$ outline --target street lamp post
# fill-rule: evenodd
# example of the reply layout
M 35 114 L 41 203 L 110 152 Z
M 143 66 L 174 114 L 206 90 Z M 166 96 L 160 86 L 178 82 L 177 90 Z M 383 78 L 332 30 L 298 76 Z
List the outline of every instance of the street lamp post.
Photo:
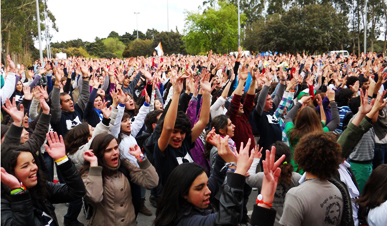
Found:
M 138 14 L 140 14 L 140 12 L 135 12 L 133 13 L 137 15 L 136 16 L 137 30 L 137 39 L 139 39 L 138 32 Z
M 364 54 L 366 54 L 367 50 L 367 36 L 366 38 L 367 32 L 367 0 L 365 0 L 364 13 Z
M 41 40 L 41 34 L 40 19 L 39 4 L 39 0 L 36 0 L 37 17 L 38 34 L 39 42 L 39 50 L 41 63 L 43 66 L 43 56 Z
M 240 0 L 238 0 L 238 48 L 240 45 Z

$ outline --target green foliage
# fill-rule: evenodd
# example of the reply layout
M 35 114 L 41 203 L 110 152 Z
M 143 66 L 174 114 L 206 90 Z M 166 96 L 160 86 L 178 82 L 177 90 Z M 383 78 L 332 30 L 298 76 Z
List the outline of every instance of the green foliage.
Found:
M 106 48 L 106 47 L 102 41 L 102 39 L 98 38 L 95 38 L 95 42 L 94 42 L 87 44 L 86 45 L 86 49 L 89 54 L 96 57 L 102 57 L 102 53 L 105 53 L 107 51 Z
M 348 39 L 347 18 L 341 14 L 336 13 L 335 9 L 329 5 L 309 5 L 303 8 L 294 7 L 280 17 L 277 13 L 266 18 L 266 23 L 262 20 L 256 22 L 247 28 L 247 36 L 244 45 L 247 49 L 255 51 L 262 51 L 273 50 L 283 52 L 289 52 L 294 53 L 306 50 L 311 53 L 318 52 L 323 52 L 334 49 L 348 48 Z
M 119 40 L 124 43 L 125 47 L 126 46 L 137 37 L 133 37 L 130 33 L 125 32 L 125 34 L 119 37 Z
M 70 47 L 68 48 L 63 50 L 64 53 L 67 53 L 68 58 L 70 56 L 76 56 L 89 57 L 89 55 L 86 50 L 82 47 L 76 48 L 78 47 Z
M 220 9 L 216 10 L 212 8 L 207 9 L 201 14 L 189 12 L 187 14 L 185 28 L 186 36 L 183 38 L 186 49 L 189 54 L 196 54 L 200 52 L 205 52 L 211 50 L 218 53 L 225 53 L 231 50 L 237 49 L 238 31 L 238 19 L 237 8 L 232 4 L 219 1 Z M 241 24 L 245 23 L 246 18 L 245 14 L 241 14 Z
M 38 32 L 36 20 L 36 0 L 1 0 L 1 15 L 2 49 L 4 49 L 2 57 L 8 54 L 15 56 L 16 62 L 19 62 L 27 64 L 31 63 L 32 58 L 28 59 L 24 56 L 33 56 L 35 52 L 34 41 L 38 36 Z M 45 8 L 42 0 L 39 0 L 40 15 L 40 19 L 43 20 L 43 9 Z M 55 18 L 48 9 L 48 16 L 53 23 L 53 27 L 56 31 Z M 45 29 L 43 24 L 41 24 L 42 33 Z
M 104 45 L 106 48 L 107 52 L 113 53 L 115 55 L 120 58 L 122 57 L 122 53 L 124 52 L 125 46 L 118 38 L 110 38 L 112 37 L 105 39 L 102 41 Z
M 77 40 L 64 41 L 55 43 L 51 43 L 51 47 L 56 48 L 61 48 L 78 47 L 76 48 L 81 47 L 85 47 L 86 45 L 87 44 L 80 39 L 75 39 Z
M 110 32 L 110 34 L 108 36 L 108 38 L 119 38 L 120 37 L 118 33 L 114 31 Z
M 147 40 L 136 39 L 127 46 L 124 51 L 122 55 L 124 56 L 122 57 L 129 57 L 144 56 L 148 56 L 152 55 L 153 51 L 156 46 L 152 45 L 153 41 L 151 40 L 145 39 Z

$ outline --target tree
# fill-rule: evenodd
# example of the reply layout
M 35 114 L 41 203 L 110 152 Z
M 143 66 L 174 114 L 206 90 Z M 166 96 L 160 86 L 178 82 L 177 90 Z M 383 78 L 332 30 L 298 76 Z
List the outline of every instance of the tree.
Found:
M 151 40 L 145 39 L 147 40 L 136 39 L 127 46 L 124 51 L 122 55 L 124 56 L 122 57 L 129 57 L 144 56 L 148 56 L 152 55 L 155 46 L 152 45 L 153 41 Z
M 238 41 L 238 20 L 237 7 L 230 3 L 223 2 L 219 2 L 220 7 L 219 11 L 212 8 L 206 9 L 202 14 L 198 13 L 188 12 L 185 21 L 185 31 L 186 35 L 183 39 L 188 53 L 195 54 L 211 50 L 218 53 L 225 53 L 237 49 Z M 246 18 L 245 14 L 241 14 L 241 24 L 245 23 Z
M 266 21 L 262 20 L 256 22 L 247 29 L 247 37 L 244 44 L 249 50 L 257 50 L 262 51 L 273 50 L 283 52 L 290 52 L 295 53 L 305 50 L 311 53 L 318 52 L 323 52 L 334 49 L 349 48 L 347 18 L 342 14 L 336 13 L 336 11 L 331 5 L 323 5 L 316 4 L 312 5 L 308 5 L 303 8 L 296 7 L 286 12 L 280 17 L 277 13 L 266 18 Z
M 64 53 L 67 53 L 68 56 L 76 56 L 89 57 L 89 55 L 86 50 L 82 47 L 76 48 L 78 47 L 71 47 L 63 50 Z
M 119 40 L 124 43 L 125 47 L 126 46 L 132 41 L 136 39 L 136 37 L 134 37 L 129 33 L 125 32 L 125 34 L 119 37 Z
M 118 33 L 114 31 L 112 31 L 108 36 L 108 38 L 119 38 L 120 37 Z
M 153 40 L 159 33 L 157 30 L 153 29 L 147 29 L 147 30 L 145 34 L 146 37 L 144 38 L 148 39 L 152 39 Z
M 145 34 L 140 31 L 138 31 L 138 38 L 143 40 L 146 39 Z M 132 36 L 135 38 L 133 39 L 137 39 L 137 30 L 134 30 L 132 34 Z
M 34 46 L 34 39 L 38 37 L 38 32 L 36 20 L 36 0 L 1 0 L 1 21 L 2 49 L 4 49 L 2 57 L 8 54 L 13 54 L 12 58 L 17 62 L 22 62 L 26 64 L 31 63 L 33 54 L 37 52 Z M 42 0 L 39 0 L 40 15 L 40 19 L 43 20 L 43 14 L 45 7 Z M 55 18 L 51 12 L 48 10 L 48 18 L 52 21 L 54 30 L 57 30 L 55 23 Z M 45 28 L 43 23 L 41 23 L 42 33 L 44 33 Z
M 112 37 L 105 39 L 102 41 L 104 45 L 106 48 L 107 52 L 108 52 L 112 53 L 118 57 L 122 57 L 122 53 L 124 52 L 125 46 L 118 38 L 110 38 Z
M 92 56 L 97 57 L 102 57 L 102 53 L 105 53 L 107 51 L 106 48 L 106 47 L 103 42 L 101 38 L 96 37 L 95 42 L 90 43 L 86 45 L 86 49 L 88 53 Z

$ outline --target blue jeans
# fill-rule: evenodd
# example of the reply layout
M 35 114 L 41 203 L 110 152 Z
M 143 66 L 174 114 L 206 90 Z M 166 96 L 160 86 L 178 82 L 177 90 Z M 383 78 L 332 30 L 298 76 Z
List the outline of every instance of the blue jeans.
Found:
M 374 155 L 373 164 L 373 169 L 377 168 L 378 166 L 382 164 L 386 164 L 387 162 L 386 156 L 387 150 L 387 144 L 381 144 L 375 143 Z

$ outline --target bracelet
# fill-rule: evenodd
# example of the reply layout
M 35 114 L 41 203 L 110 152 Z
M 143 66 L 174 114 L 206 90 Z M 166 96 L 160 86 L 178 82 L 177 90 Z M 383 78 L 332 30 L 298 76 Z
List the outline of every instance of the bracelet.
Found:
M 233 169 L 229 168 L 228 167 L 227 172 L 235 172 L 236 169 Z
M 271 205 L 273 204 L 269 203 L 263 201 L 263 197 L 260 193 L 257 197 L 256 202 L 257 205 L 261 203 L 266 205 L 270 207 L 270 208 L 273 206 Z
M 62 161 L 67 158 L 67 155 L 65 155 L 65 156 L 57 160 L 54 161 L 57 163 L 58 163 Z
M 10 193 L 12 195 L 18 194 L 23 192 L 26 191 L 26 187 L 25 186 L 21 184 L 21 187 L 12 189 Z
M 142 162 L 147 158 L 143 155 L 145 154 L 141 154 L 138 156 L 135 157 L 138 158 L 139 156 L 140 160 L 137 161 Z

